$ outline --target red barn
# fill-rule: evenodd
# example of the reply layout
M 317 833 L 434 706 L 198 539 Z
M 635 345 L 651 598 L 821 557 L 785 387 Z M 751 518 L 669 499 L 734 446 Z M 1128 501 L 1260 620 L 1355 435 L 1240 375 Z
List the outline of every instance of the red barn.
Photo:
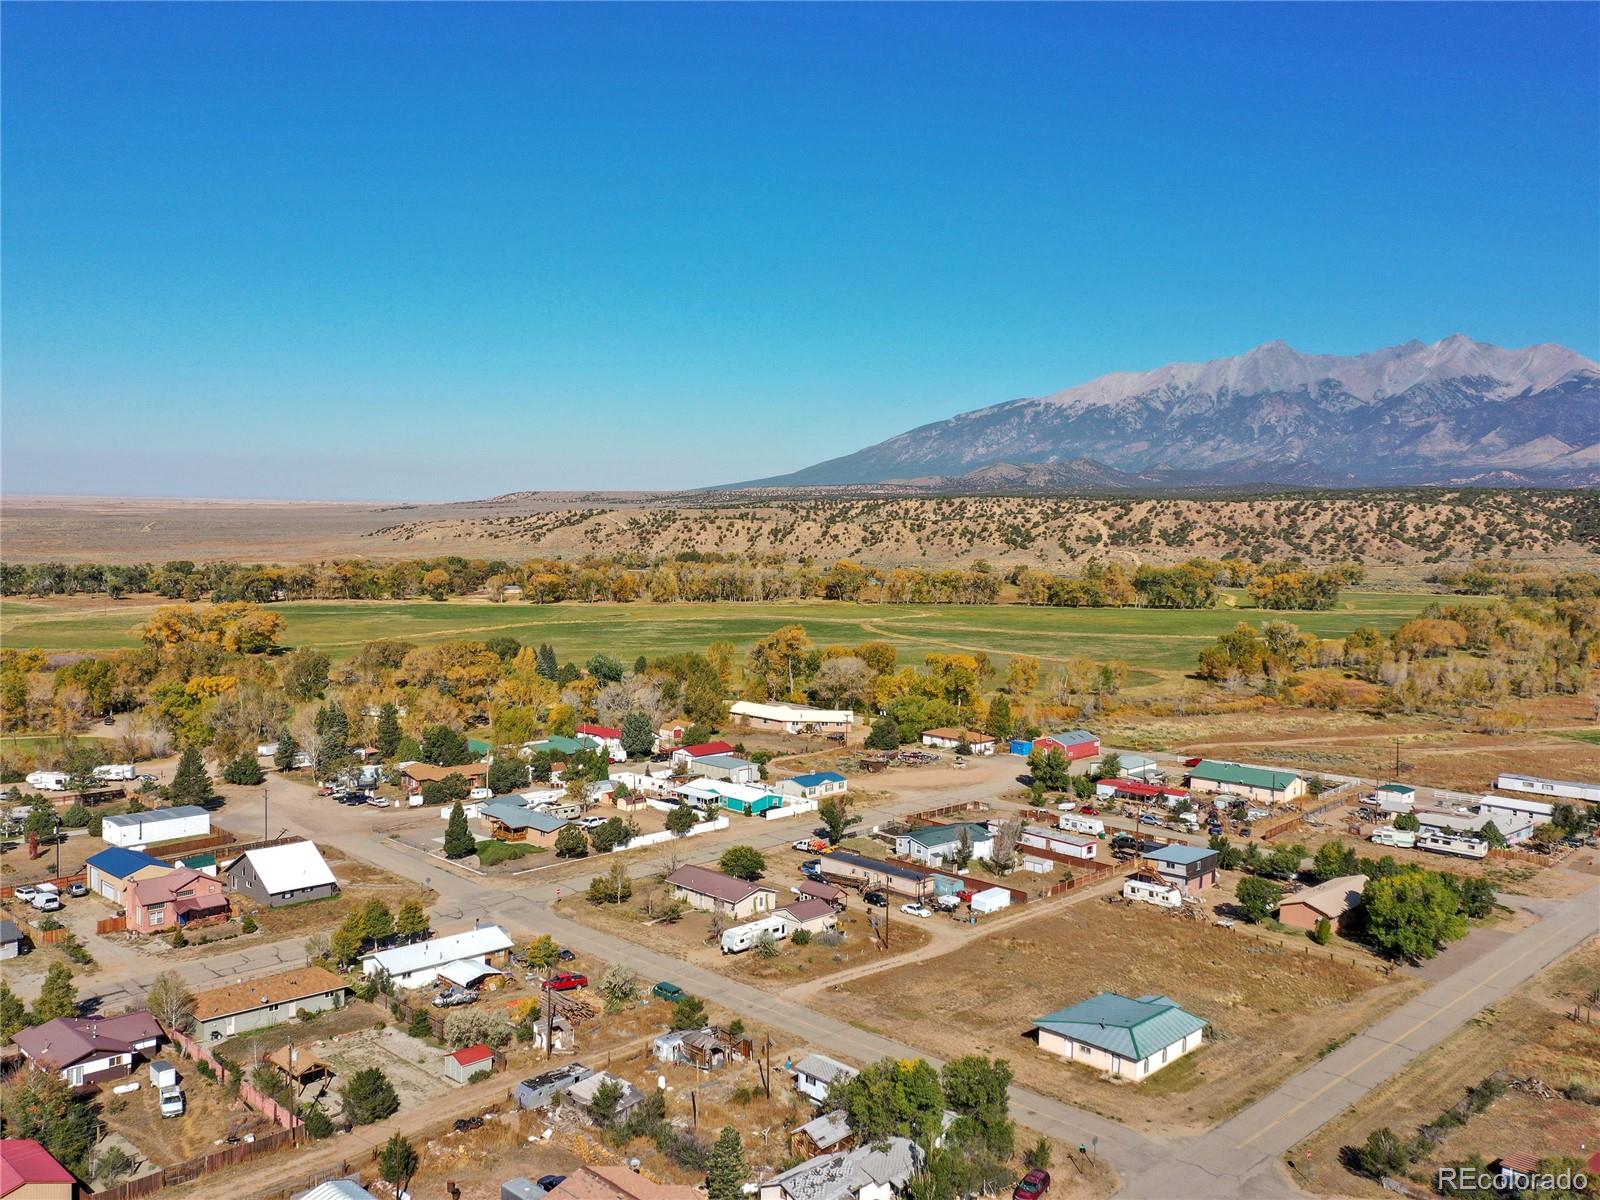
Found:
M 1069 761 L 1098 757 L 1101 752 L 1099 738 L 1088 731 L 1079 729 L 1044 736 L 1033 740 L 1033 748 L 1047 754 L 1052 750 L 1060 750 Z

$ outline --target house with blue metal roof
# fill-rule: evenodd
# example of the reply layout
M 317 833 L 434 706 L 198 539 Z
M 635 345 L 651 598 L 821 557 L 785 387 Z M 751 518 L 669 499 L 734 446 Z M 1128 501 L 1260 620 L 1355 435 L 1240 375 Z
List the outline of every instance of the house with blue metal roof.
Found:
M 1095 1070 L 1137 1081 L 1145 1078 L 1199 1047 L 1209 1022 L 1182 1009 L 1174 999 L 1155 994 L 1132 998 L 1107 992 L 1035 1020 L 1039 1048 Z
M 1164 881 L 1186 893 L 1199 892 L 1217 883 L 1220 856 L 1218 852 L 1205 847 L 1176 843 L 1145 850 L 1140 856 Z
M 819 801 L 825 798 L 846 794 L 848 790 L 848 781 L 842 774 L 832 771 L 820 771 L 801 775 L 778 781 L 773 785 L 780 794 L 794 798 Z
M 110 847 L 91 856 L 86 861 L 86 885 L 90 891 L 114 903 L 120 903 L 126 884 L 132 881 L 168 874 L 174 870 L 172 865 L 143 851 L 119 847 Z

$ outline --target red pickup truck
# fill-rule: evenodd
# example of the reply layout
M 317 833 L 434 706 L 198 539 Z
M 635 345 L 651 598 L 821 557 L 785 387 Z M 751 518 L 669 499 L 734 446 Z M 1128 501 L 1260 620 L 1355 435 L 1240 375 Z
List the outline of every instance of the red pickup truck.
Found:
M 588 980 L 585 975 L 567 972 L 563 972 L 552 976 L 541 982 L 541 987 L 546 990 L 564 991 L 582 988 L 587 986 Z

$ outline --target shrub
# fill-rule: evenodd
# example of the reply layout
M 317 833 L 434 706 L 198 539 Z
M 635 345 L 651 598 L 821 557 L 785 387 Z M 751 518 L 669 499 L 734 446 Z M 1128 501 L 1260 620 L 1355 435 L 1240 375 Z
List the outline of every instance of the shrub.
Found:
M 1411 1161 L 1410 1150 L 1402 1139 L 1390 1128 L 1383 1127 L 1372 1132 L 1363 1145 L 1354 1148 L 1353 1158 L 1359 1170 L 1374 1179 L 1401 1174 Z
M 66 828 L 87 828 L 95 817 L 90 809 L 79 801 L 70 806 L 61 816 L 61 824 Z
M 411 1037 L 425 1040 L 431 1036 L 431 1025 L 428 1013 L 424 1010 L 418 1010 L 413 1014 L 409 1024 L 408 1032 Z
M 171 940 L 171 946 L 175 949 L 180 949 L 188 945 L 188 940 L 182 928 L 174 931 Z
M 792 934 L 790 939 L 792 944 L 798 946 L 803 946 L 809 944 L 812 939 L 812 935 L 811 931 L 801 928 L 797 928 Z
M 1328 918 L 1324 917 L 1318 920 L 1314 929 L 1308 932 L 1308 936 L 1317 944 L 1326 946 L 1331 942 L 1333 936 L 1331 923 Z
M 243 917 L 240 926 L 241 932 L 248 934 L 258 932 L 259 926 L 252 914 L 246 912 Z
M 307 1133 L 314 1139 L 326 1138 L 335 1132 L 335 1126 L 331 1118 L 317 1105 L 307 1105 L 300 1112 Z
M 502 1047 L 513 1041 L 514 1027 L 510 1019 L 501 1012 L 485 1008 L 470 1008 L 451 1013 L 444 1022 L 444 1040 L 448 1044 L 457 1048 L 482 1042 L 496 1048 Z

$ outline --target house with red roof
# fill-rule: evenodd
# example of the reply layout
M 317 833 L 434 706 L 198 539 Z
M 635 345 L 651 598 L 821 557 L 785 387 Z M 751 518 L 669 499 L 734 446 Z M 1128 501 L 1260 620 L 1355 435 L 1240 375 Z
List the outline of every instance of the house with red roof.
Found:
M 76 1200 L 79 1185 L 76 1177 L 53 1156 L 42 1144 L 32 1139 L 0 1138 L 0 1198 L 7 1200 Z
M 609 759 L 614 762 L 626 761 L 628 756 L 622 745 L 622 731 L 618 728 L 595 724 L 581 724 L 576 727 L 576 734 L 581 737 L 586 736 L 600 743 L 606 751 Z
M 734 746 L 726 741 L 717 740 L 678 748 L 673 751 L 672 761 L 674 766 L 681 771 L 686 771 L 691 763 L 698 759 L 721 755 L 731 755 L 734 751 Z
M 151 1058 L 166 1035 L 152 1014 L 141 1010 L 112 1017 L 58 1018 L 14 1033 L 12 1040 L 32 1067 L 59 1074 L 74 1088 L 130 1075 L 139 1060 Z

